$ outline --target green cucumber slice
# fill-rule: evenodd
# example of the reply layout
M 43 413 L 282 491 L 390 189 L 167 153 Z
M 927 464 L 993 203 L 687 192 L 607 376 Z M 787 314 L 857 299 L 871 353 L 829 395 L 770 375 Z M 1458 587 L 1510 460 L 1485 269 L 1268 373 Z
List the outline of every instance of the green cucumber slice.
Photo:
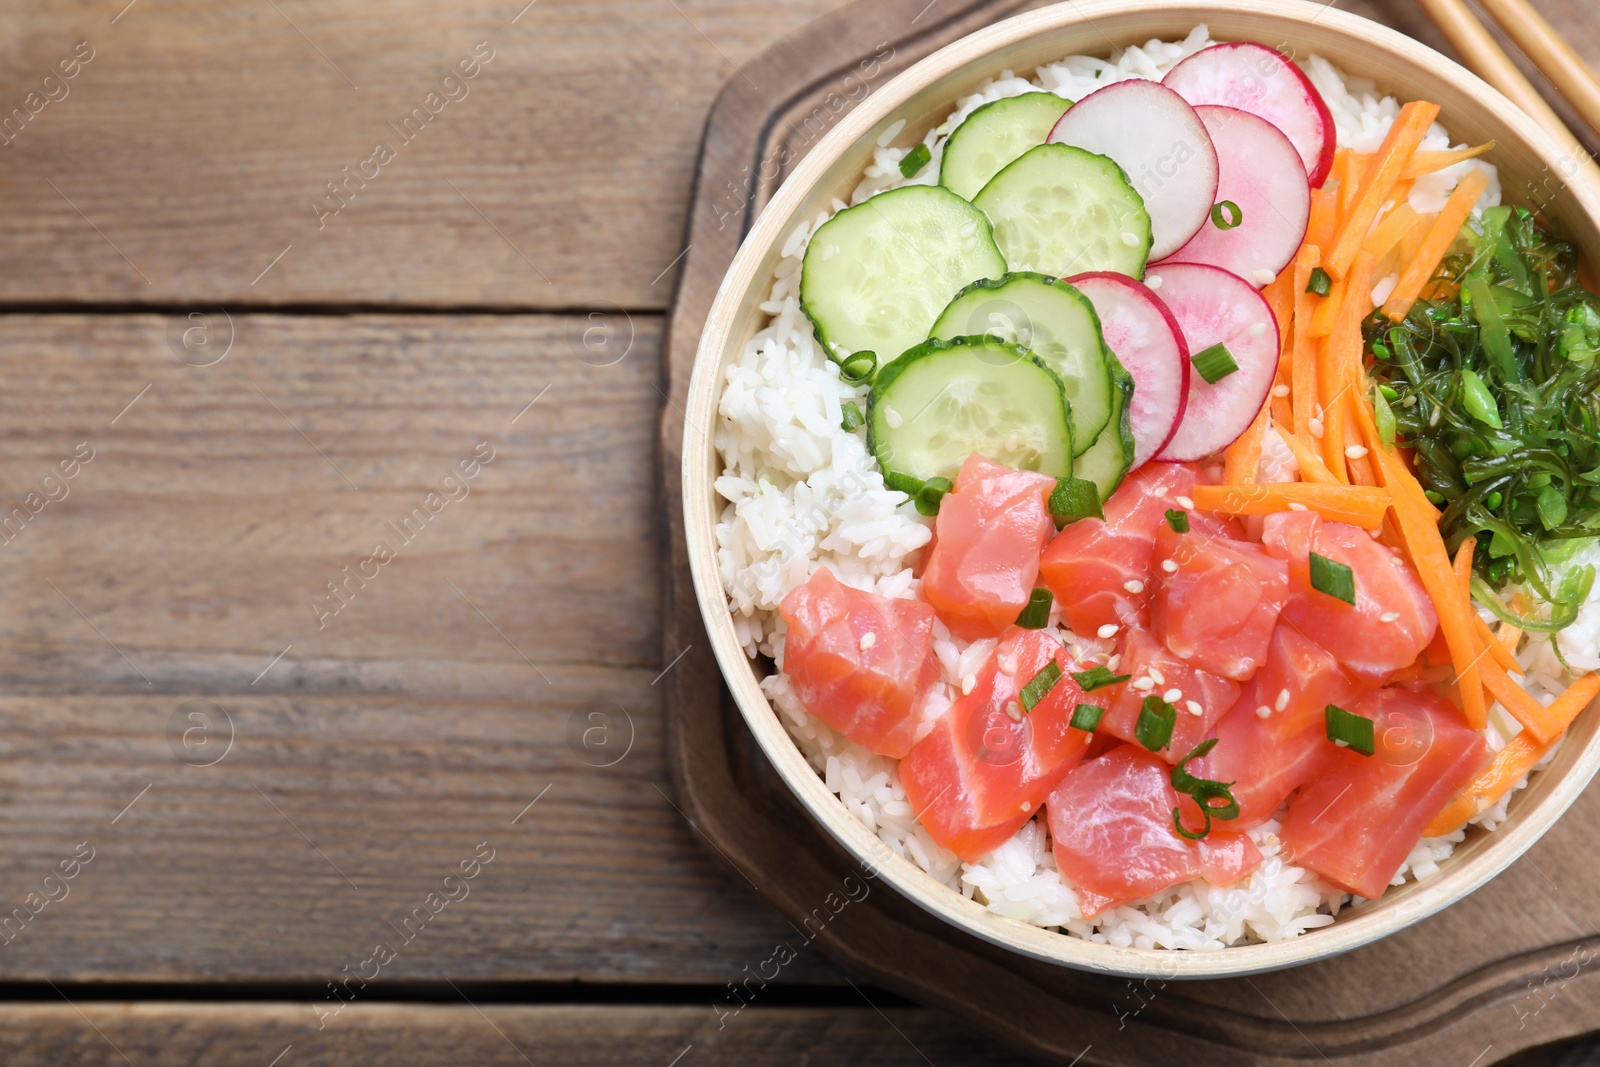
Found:
M 975 109 L 953 132 L 945 145 L 940 168 L 940 183 L 969 202 L 1001 170 L 1029 149 L 1044 144 L 1054 126 L 1071 105 L 1070 101 L 1049 92 L 1031 92 L 994 101 Z
M 974 452 L 1013 468 L 1038 471 L 1060 479 L 1073 475 L 1073 418 L 1058 376 L 1040 359 L 1020 347 L 988 337 L 964 337 L 947 341 L 934 338 L 908 351 L 880 372 L 870 392 L 867 417 L 868 443 L 891 485 L 940 477 L 954 479 L 965 460 Z
M 1091 302 L 1071 285 L 1037 273 L 1009 273 L 999 280 L 974 282 L 955 297 L 932 328 L 931 337 L 947 340 L 963 336 L 987 335 L 1020 345 L 1045 362 L 1060 378 L 1072 412 L 1075 446 L 1080 455 L 1094 443 L 1111 418 L 1112 383 L 1099 321 Z
M 1112 385 L 1113 413 L 1099 436 L 1077 461 L 1077 477 L 1095 482 L 1102 502 L 1108 499 L 1127 473 L 1134 453 L 1135 443 L 1131 425 L 1131 402 L 1135 386 L 1134 379 L 1110 350 L 1105 348 Z
M 1140 278 L 1151 246 L 1151 221 L 1143 201 L 1119 166 L 1109 158 L 1064 144 L 1045 144 L 1031 149 L 998 173 L 972 201 L 992 220 L 994 237 L 1012 270 L 1066 276 L 1093 271 L 1112 271 Z
M 880 369 L 927 337 L 929 329 L 953 296 L 972 281 L 1003 275 L 1006 265 L 995 244 L 988 218 L 966 201 L 939 186 L 907 186 L 881 194 L 838 213 L 813 234 L 804 256 L 799 299 L 826 349 L 836 360 L 866 349 L 877 354 Z

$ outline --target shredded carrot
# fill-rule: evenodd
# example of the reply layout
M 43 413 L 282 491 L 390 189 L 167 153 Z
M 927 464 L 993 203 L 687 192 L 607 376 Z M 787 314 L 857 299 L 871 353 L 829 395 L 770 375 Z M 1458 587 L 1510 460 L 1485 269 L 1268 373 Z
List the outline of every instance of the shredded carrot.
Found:
M 1299 465 L 1301 481 L 1306 482 L 1326 484 L 1340 484 L 1338 479 L 1327 467 L 1315 448 L 1304 438 L 1286 428 L 1280 429 L 1280 436 L 1294 454 Z
M 1483 144 L 1466 148 L 1450 150 L 1416 150 L 1402 172 L 1402 178 L 1412 179 L 1439 171 L 1482 155 L 1495 147 L 1495 142 L 1491 140 Z
M 1351 484 L 1363 486 L 1375 486 L 1379 484 L 1376 477 L 1371 460 L 1366 454 L 1358 455 L 1350 455 L 1347 446 L 1346 461 Z M 1363 398 L 1352 395 L 1342 406 L 1345 425 L 1345 440 L 1349 442 L 1360 442 L 1361 436 L 1358 422 L 1352 408 L 1365 402 Z M 1357 378 L 1358 382 L 1364 380 L 1364 376 Z
M 1366 171 L 1357 199 L 1341 222 L 1341 232 L 1328 258 L 1329 272 L 1342 277 L 1348 272 L 1381 207 L 1390 197 L 1407 163 L 1441 110 L 1438 105 L 1424 101 L 1413 101 L 1404 105 Z
M 1303 243 L 1316 245 L 1320 248 L 1330 245 L 1334 237 L 1338 214 L 1338 191 L 1325 185 L 1320 188 L 1312 190 L 1310 213 L 1307 230 Z
M 1539 740 L 1547 742 L 1559 736 L 1563 727 L 1550 716 L 1549 710 L 1516 683 L 1493 657 L 1485 656 L 1477 665 L 1480 669 L 1483 685 L 1506 710 L 1523 725 L 1526 730 Z
M 1516 659 L 1513 650 L 1507 648 L 1476 612 L 1474 612 L 1475 631 L 1488 652 L 1503 669 L 1511 673 L 1523 674 L 1523 668 Z
M 1417 225 L 1420 217 L 1407 201 L 1400 201 L 1383 218 L 1361 244 L 1361 248 L 1371 252 L 1380 263 L 1399 242 L 1404 234 Z
M 1476 639 L 1469 618 L 1473 611 L 1467 599 L 1462 596 L 1451 561 L 1437 527 L 1438 514 L 1400 456 L 1383 448 L 1366 403 L 1352 405 L 1383 483 L 1390 492 L 1396 523 L 1410 558 L 1440 618 L 1440 626 L 1459 677 L 1464 678 L 1479 656 Z M 1464 718 L 1473 729 L 1482 729 L 1488 718 L 1481 685 L 1460 685 Z
M 1379 487 L 1361 487 L 1310 482 L 1284 482 L 1263 484 L 1196 485 L 1191 496 L 1197 508 L 1234 516 L 1274 514 L 1285 511 L 1307 510 L 1315 512 L 1328 520 L 1348 523 L 1370 531 L 1379 525 L 1390 502 L 1389 492 Z
M 1270 400 L 1264 403 L 1254 419 L 1242 435 L 1224 450 L 1224 480 L 1231 484 L 1247 484 L 1256 482 L 1263 444 L 1270 416 Z
M 1363 249 L 1358 253 L 1348 278 L 1348 290 L 1340 307 L 1335 329 L 1326 341 L 1319 380 L 1319 395 L 1324 397 L 1322 452 L 1326 465 L 1343 482 L 1349 482 L 1346 442 L 1346 404 L 1350 402 L 1363 379 L 1362 358 L 1364 347 L 1361 322 L 1372 310 L 1370 295 L 1374 255 Z
M 1408 255 L 1400 280 L 1384 305 L 1384 312 L 1392 321 L 1399 321 L 1407 315 L 1442 261 L 1477 201 L 1487 187 L 1487 179 L 1481 169 L 1473 169 L 1456 187 L 1443 209 L 1430 226 L 1415 252 Z
M 1320 250 L 1317 245 L 1303 245 L 1297 253 L 1294 265 L 1293 295 L 1295 314 L 1291 375 L 1293 431 L 1298 434 L 1307 434 L 1317 400 L 1315 376 L 1315 353 L 1309 331 L 1302 326 L 1310 321 L 1316 297 L 1307 291 L 1312 270 L 1320 265 Z
M 1308 335 L 1312 338 L 1321 338 L 1330 335 L 1336 323 L 1346 290 L 1346 281 L 1342 278 L 1332 278 L 1330 282 L 1330 288 L 1327 296 L 1316 300 L 1316 304 L 1309 321 Z
M 1495 636 L 1498 644 L 1514 655 L 1523 635 L 1523 631 L 1519 628 L 1508 623 L 1502 622 Z
M 1469 622 L 1473 620 L 1481 622 L 1470 602 L 1470 581 L 1476 542 L 1475 537 L 1467 537 L 1458 548 L 1453 567 L 1456 593 L 1465 603 Z M 1463 667 L 1455 660 L 1458 668 L 1456 682 L 1462 697 L 1463 708 L 1465 709 L 1468 691 L 1472 692 L 1479 701 L 1483 700 L 1483 685 L 1478 665 L 1483 652 L 1475 652 L 1472 661 Z
M 1335 173 L 1338 178 L 1338 215 L 1335 228 L 1335 237 L 1343 231 L 1360 192 L 1362 182 L 1370 157 L 1352 150 L 1338 149 L 1335 158 Z M 1340 168 L 1340 154 L 1344 156 L 1342 168 Z

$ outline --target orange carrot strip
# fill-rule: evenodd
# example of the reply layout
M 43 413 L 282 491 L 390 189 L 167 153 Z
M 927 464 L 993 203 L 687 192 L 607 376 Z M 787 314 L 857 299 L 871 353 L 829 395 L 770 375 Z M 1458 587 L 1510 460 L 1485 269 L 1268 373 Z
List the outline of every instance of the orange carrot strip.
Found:
M 1311 191 L 1311 206 L 1307 230 L 1303 243 L 1316 245 L 1320 248 L 1330 246 L 1334 237 L 1338 214 L 1338 190 L 1325 186 Z
M 1395 520 L 1410 557 L 1437 612 L 1450 655 L 1460 677 L 1475 665 L 1479 653 L 1469 617 L 1474 611 L 1461 595 L 1454 568 L 1437 527 L 1438 514 L 1400 456 L 1383 448 L 1366 402 L 1352 405 L 1384 486 L 1390 491 Z M 1481 685 L 1461 685 L 1464 718 L 1473 729 L 1482 729 L 1488 718 Z
M 1256 482 L 1262 453 L 1262 448 L 1270 416 L 1270 396 L 1244 433 L 1224 450 L 1224 481 L 1231 484 L 1247 484 Z
M 1379 487 L 1360 487 L 1310 482 L 1285 482 L 1264 484 L 1196 485 L 1191 495 L 1196 508 L 1235 516 L 1266 515 L 1301 509 L 1313 511 L 1332 521 L 1344 522 L 1370 530 L 1379 525 L 1390 502 L 1389 492 Z
M 1340 481 L 1349 483 L 1346 447 L 1346 405 L 1364 380 L 1362 369 L 1363 339 L 1360 322 L 1373 310 L 1370 295 L 1374 255 L 1363 249 L 1358 253 L 1348 278 L 1348 290 L 1340 307 L 1335 329 L 1326 341 L 1319 383 L 1319 395 L 1324 397 L 1322 452 L 1326 464 Z
M 1496 633 L 1496 641 L 1509 652 L 1515 654 L 1524 632 L 1521 629 L 1508 623 L 1502 622 Z
M 1477 201 L 1487 187 L 1487 179 L 1481 169 L 1473 169 L 1457 186 L 1443 209 L 1430 226 L 1416 252 L 1408 257 L 1399 282 L 1384 305 L 1384 312 L 1392 321 L 1399 321 L 1407 315 L 1448 251 Z
M 1346 221 L 1350 215 L 1361 189 L 1361 184 L 1370 156 L 1339 148 L 1336 152 L 1335 173 L 1339 179 L 1338 194 L 1338 214 L 1335 226 L 1335 237 L 1344 230 Z M 1340 164 L 1341 153 L 1343 157 L 1342 170 Z
M 1366 237 L 1382 204 L 1389 199 L 1407 163 L 1440 111 L 1439 106 L 1426 101 L 1412 101 L 1404 106 L 1391 127 L 1380 149 L 1369 165 L 1356 201 L 1342 222 L 1342 230 L 1329 258 L 1329 272 L 1342 277 L 1349 271 L 1361 243 Z
M 1297 253 L 1294 265 L 1293 295 L 1295 314 L 1291 376 L 1293 429 L 1298 435 L 1307 433 L 1316 402 L 1315 355 L 1309 330 L 1304 327 L 1311 319 L 1316 296 L 1306 291 L 1312 271 L 1320 264 L 1320 248 L 1314 245 L 1303 245 Z
M 1476 542 L 1475 537 L 1467 537 L 1458 549 L 1453 566 L 1456 594 L 1465 604 L 1469 621 L 1478 617 L 1471 603 L 1470 581 Z M 1464 708 L 1466 704 L 1466 695 L 1470 690 L 1479 701 L 1483 700 L 1483 685 L 1478 664 L 1483 652 L 1475 653 L 1473 659 L 1463 668 L 1458 660 L 1454 660 L 1454 647 L 1451 655 L 1457 666 L 1456 683 L 1461 694 Z M 1476 645 L 1475 630 L 1472 643 Z
M 1408 202 L 1401 201 L 1387 213 L 1362 243 L 1361 248 L 1371 252 L 1377 261 L 1381 261 L 1400 241 L 1404 233 L 1418 225 L 1420 217 Z
M 1485 646 L 1489 653 L 1502 668 L 1508 672 L 1521 674 L 1524 670 L 1513 653 L 1513 649 L 1508 649 L 1475 611 L 1472 617 L 1475 624 L 1474 628 L 1480 640 Z
M 1346 290 L 1346 281 L 1342 278 L 1333 278 L 1331 282 L 1328 297 L 1316 299 L 1316 306 L 1311 316 L 1308 333 L 1311 338 L 1321 338 L 1332 334 Z
M 1483 144 L 1466 148 L 1449 150 L 1418 150 L 1413 153 L 1411 158 L 1402 172 L 1402 178 L 1412 179 L 1439 171 L 1482 155 L 1495 147 L 1495 142 L 1491 140 Z
M 1327 467 L 1314 447 L 1303 438 L 1284 427 L 1280 429 L 1280 435 L 1294 454 L 1299 465 L 1301 481 L 1325 484 L 1340 484 L 1338 479 Z
M 1476 664 L 1481 671 L 1482 684 L 1529 733 L 1542 742 L 1553 741 L 1565 727 L 1550 715 L 1549 710 L 1516 683 L 1494 658 L 1486 656 Z
M 1351 456 L 1347 452 L 1346 461 L 1349 472 L 1351 485 L 1374 486 L 1379 484 L 1374 471 L 1372 462 L 1367 455 Z M 1360 443 L 1362 439 L 1357 418 L 1352 408 L 1366 401 L 1360 398 L 1351 397 L 1342 405 L 1345 424 L 1345 441 L 1353 443 Z M 1364 376 L 1357 380 L 1364 380 Z

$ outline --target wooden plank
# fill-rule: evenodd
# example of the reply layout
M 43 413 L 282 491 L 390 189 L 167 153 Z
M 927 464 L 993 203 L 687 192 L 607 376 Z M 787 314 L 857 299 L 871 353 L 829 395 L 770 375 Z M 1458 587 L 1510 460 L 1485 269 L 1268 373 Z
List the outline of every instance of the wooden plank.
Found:
M 320 980 L 361 959 L 485 840 L 497 858 L 393 966 L 396 977 L 725 983 L 790 932 L 732 869 L 705 849 L 666 796 L 657 679 L 661 670 L 652 448 L 660 322 L 645 315 L 610 350 L 580 347 L 590 319 L 535 316 L 236 316 L 234 347 L 214 366 L 195 368 L 173 357 L 164 316 L 0 315 L 0 518 L 13 522 L 0 554 L 0 920 L 83 842 L 95 852 L 62 897 L 10 932 L 0 959 L 3 979 Z M 400 552 L 318 628 L 312 602 L 383 540 Z M 444 502 L 406 546 L 393 529 L 436 491 Z M 785 981 L 838 980 L 815 951 L 786 970 Z M 444 482 L 479 441 L 496 450 L 474 479 Z M 82 441 L 94 452 L 65 480 L 57 467 Z
M 0 302 L 309 303 L 545 307 L 664 307 L 681 242 L 685 205 L 705 111 L 734 66 L 840 0 L 599 0 L 581 5 L 479 0 L 458 4 L 285 1 L 269 6 L 176 1 L 88 13 L 66 8 L 17 10 L 8 19 L 0 98 L 9 208 L 0 244 Z M 441 83 L 464 60 L 471 71 L 481 41 L 474 78 Z M 415 132 L 396 131 L 416 107 Z M 76 76 L 63 80 L 56 67 L 76 63 Z
M 850 1008 L 749 1008 L 720 1027 L 710 1006 L 679 1007 L 448 1005 L 351 1003 L 321 1031 L 308 1005 L 287 1003 L 195 1004 L 152 1003 L 55 1003 L 0 1006 L 0 1054 L 11 1067 L 63 1064 L 152 1067 L 255 1067 L 321 1064 L 499 1065 L 521 1067 L 530 1062 L 587 1065 L 646 1064 L 700 1067 L 797 1062 L 892 1067 L 957 1067 L 1032 1063 L 936 1012 L 894 1007 L 878 1012 L 866 1003 Z

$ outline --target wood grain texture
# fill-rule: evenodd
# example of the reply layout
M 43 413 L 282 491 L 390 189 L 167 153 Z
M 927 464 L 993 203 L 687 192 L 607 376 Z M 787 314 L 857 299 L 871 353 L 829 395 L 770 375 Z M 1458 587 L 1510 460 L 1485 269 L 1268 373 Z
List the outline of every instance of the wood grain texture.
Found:
M 1586 887 L 1587 827 L 1600 813 L 1600 803 L 1591 792 L 1523 861 L 1463 903 L 1385 941 L 1324 963 L 1251 979 L 1144 987 L 1029 963 L 961 934 L 888 892 L 839 917 L 823 947 L 853 973 L 962 1014 L 1018 1043 L 1060 1059 L 1109 1064 L 1171 1063 L 1179 1055 L 1210 1063 L 1287 1063 L 1323 1059 L 1343 1063 L 1492 1062 L 1527 1048 L 1585 1032 L 1600 1015 L 1600 984 L 1592 979 L 1600 900 Z M 722 850 L 766 885 L 762 892 L 793 919 L 803 915 L 854 865 L 845 853 L 816 827 L 755 747 L 732 701 L 709 702 L 704 695 L 719 675 L 711 658 L 691 655 L 679 666 L 669 700 L 669 750 L 683 801 Z M 730 90 L 714 113 L 705 151 L 714 158 L 761 158 L 796 127 L 788 116 L 802 113 L 834 85 L 828 72 L 795 57 L 792 96 L 768 98 Z M 669 391 L 681 397 L 698 342 L 699 324 L 738 241 L 717 231 L 706 205 L 719 191 L 702 187 L 694 216 L 693 242 L 668 336 Z M 665 642 L 671 647 L 702 633 L 683 555 L 682 530 L 672 529 Z M 893 4 L 854 7 L 813 28 L 813 46 L 790 55 L 829 54 L 828 41 L 865 41 L 903 15 Z M 671 407 L 664 413 L 662 439 L 669 502 L 680 490 L 672 458 L 683 441 L 681 418 Z M 901 45 L 897 59 L 911 60 L 965 29 L 953 8 L 944 13 L 956 22 Z M 1017 4 L 964 5 L 999 17 Z
M 601 0 L 580 4 L 510 1 L 439 5 L 414 0 L 213 4 L 197 0 L 104 5 L 79 2 L 7 12 L 0 26 L 0 116 L 25 107 L 12 142 L 1 147 L 9 208 L 0 244 L 0 301 L 304 303 L 551 308 L 660 308 L 672 281 L 660 276 L 680 252 L 685 203 L 704 113 L 721 84 L 751 55 L 840 0 Z M 494 56 L 463 87 L 441 89 L 441 80 L 484 41 Z M 94 56 L 71 80 L 45 87 L 41 80 L 85 40 Z M 392 129 L 437 90 L 436 114 L 408 144 Z M 340 182 L 341 212 L 321 220 L 310 204 Z M 395 157 L 362 169 L 381 141 Z M 251 282 L 290 244 L 294 247 L 256 284 Z M 27 118 L 30 91 L 39 114 Z
M 907 1008 L 793 1009 L 749 1008 L 720 1028 L 712 1011 L 697 1007 L 476 1006 L 458 999 L 453 1005 L 353 1004 L 318 1032 L 316 1017 L 301 1003 L 0 1005 L 0 1055 L 10 1067 L 52 1067 L 63 1063 L 152 1067 L 264 1067 L 281 1053 L 278 1067 L 317 1067 L 321 1065 L 471 1065 L 521 1067 L 529 1063 L 587 1065 L 621 1064 L 743 1067 L 753 1063 L 815 1063 L 838 1067 L 923 1067 L 930 1062 L 946 1067 L 1027 1066 L 1011 1052 L 934 1012 Z
M 236 316 L 233 349 L 214 367 L 190 367 L 173 356 L 164 316 L 0 315 L 0 516 L 16 523 L 0 540 L 0 919 L 83 841 L 97 851 L 92 863 L 0 950 L 0 978 L 45 980 L 322 980 L 359 959 L 485 840 L 498 854 L 482 875 L 394 965 L 394 976 L 725 983 L 789 931 L 724 863 L 705 851 L 666 796 L 659 713 L 660 638 L 652 450 L 660 320 L 619 318 L 607 349 L 590 318 L 498 316 Z M 380 540 L 399 552 L 319 627 L 315 609 Z M 453 502 L 445 478 L 484 441 L 495 456 Z M 443 503 L 406 545 L 394 531 L 433 491 Z M 786 971 L 786 981 L 837 980 L 815 952 Z M 71 480 L 45 480 L 81 441 L 95 451 Z M 28 517 L 24 502 L 53 485 L 67 494 Z M 215 766 L 201 766 L 227 739 L 219 707 L 232 723 L 233 747 Z M 184 747 L 192 709 L 208 717 Z

